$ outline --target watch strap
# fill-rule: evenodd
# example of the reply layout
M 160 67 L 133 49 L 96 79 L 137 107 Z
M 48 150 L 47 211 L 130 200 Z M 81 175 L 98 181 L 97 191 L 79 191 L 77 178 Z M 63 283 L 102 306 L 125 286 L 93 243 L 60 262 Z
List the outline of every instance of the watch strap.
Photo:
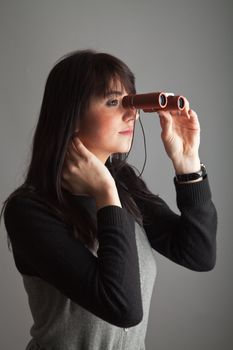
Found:
M 203 180 L 207 175 L 206 168 L 202 162 L 201 165 L 201 166 L 199 171 L 193 173 L 183 174 L 176 174 L 175 179 L 179 182 L 187 182 L 195 180 L 202 178 Z

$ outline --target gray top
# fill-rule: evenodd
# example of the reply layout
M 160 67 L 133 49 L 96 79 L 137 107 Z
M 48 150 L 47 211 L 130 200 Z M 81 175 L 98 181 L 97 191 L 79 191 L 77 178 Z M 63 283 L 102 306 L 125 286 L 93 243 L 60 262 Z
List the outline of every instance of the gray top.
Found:
M 141 288 L 143 307 L 143 320 L 138 325 L 128 328 L 121 328 L 113 325 L 99 318 L 72 301 L 66 297 L 54 287 L 38 277 L 34 277 L 23 275 L 23 280 L 25 288 L 28 294 L 30 308 L 33 316 L 34 322 L 30 332 L 33 338 L 29 343 L 26 350 L 121 350 L 145 350 L 145 338 L 149 314 L 150 302 L 157 270 L 153 251 L 143 228 L 142 228 L 135 222 L 135 231 L 139 262 Z

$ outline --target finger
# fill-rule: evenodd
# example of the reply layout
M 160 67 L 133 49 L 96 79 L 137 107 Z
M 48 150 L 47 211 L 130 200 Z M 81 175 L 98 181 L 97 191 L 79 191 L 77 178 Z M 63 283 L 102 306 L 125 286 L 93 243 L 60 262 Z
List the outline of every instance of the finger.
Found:
M 66 164 L 69 165 L 71 164 L 69 163 L 76 163 L 78 160 L 78 153 L 73 149 L 71 145 L 70 145 L 66 153 Z
M 72 140 L 70 145 L 69 150 L 70 154 L 74 156 L 81 156 L 81 154 L 80 149 L 78 144 L 73 141 L 75 140 Z
M 62 169 L 62 177 L 65 177 L 65 179 L 67 174 L 68 176 L 69 171 L 68 171 L 70 168 L 74 163 L 71 158 L 69 153 L 67 151 L 66 156 L 67 157 L 65 157 Z
M 182 109 L 182 113 L 184 110 L 187 114 L 190 108 L 190 105 L 188 99 L 186 97 L 182 96 L 184 100 L 185 106 L 183 111 Z
M 68 180 L 70 175 L 68 170 L 68 166 L 64 165 L 61 173 L 61 180 L 64 181 Z
M 159 116 L 160 120 L 162 123 L 164 125 L 172 122 L 172 120 L 171 113 L 168 111 L 159 111 Z
M 170 113 L 172 116 L 182 116 L 182 112 L 184 111 L 177 109 L 175 110 L 171 110 Z
M 193 110 L 191 109 L 190 108 L 188 112 L 190 116 L 191 117 L 197 119 L 198 119 L 197 113 Z
M 91 152 L 87 149 L 80 139 L 81 138 L 75 137 L 72 140 L 72 141 L 74 148 L 79 155 L 87 159 L 89 157 L 90 157 Z
M 185 102 L 185 107 L 183 111 L 182 109 L 182 114 L 186 116 L 187 116 L 188 119 L 190 119 L 190 113 L 189 115 L 190 106 L 189 102 L 186 97 L 183 97 Z
M 68 148 L 66 155 L 67 159 L 69 159 L 73 162 L 78 163 L 76 162 L 80 161 L 81 157 L 82 157 L 78 148 L 79 147 L 76 147 L 73 141 L 71 141 Z
M 82 151 L 83 147 L 84 149 L 85 147 L 82 142 L 81 140 L 77 135 L 77 134 L 73 137 L 72 138 L 72 142 L 77 150 L 80 148 Z
M 188 113 L 189 113 L 190 117 L 190 120 L 194 123 L 198 125 L 200 129 L 200 124 L 198 119 L 198 115 L 197 114 L 194 110 L 190 109 Z
M 73 157 L 69 151 L 67 151 L 66 155 L 62 169 L 62 178 L 66 180 L 69 180 L 71 174 L 77 173 L 77 169 L 79 168 L 79 161 L 77 161 L 77 158 Z

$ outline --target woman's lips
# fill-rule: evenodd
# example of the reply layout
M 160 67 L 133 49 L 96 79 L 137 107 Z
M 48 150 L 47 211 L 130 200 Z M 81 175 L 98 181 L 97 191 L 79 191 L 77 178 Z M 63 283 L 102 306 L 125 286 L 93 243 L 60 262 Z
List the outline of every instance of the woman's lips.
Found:
M 132 135 L 133 134 L 133 130 L 129 129 L 128 130 L 120 132 L 120 134 L 125 135 Z

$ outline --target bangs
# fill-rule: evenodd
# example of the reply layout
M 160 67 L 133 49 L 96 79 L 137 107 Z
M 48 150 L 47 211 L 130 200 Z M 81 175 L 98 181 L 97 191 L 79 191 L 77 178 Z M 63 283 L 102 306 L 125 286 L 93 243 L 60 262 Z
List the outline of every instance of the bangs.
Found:
M 92 88 L 93 87 L 91 95 L 97 97 L 106 97 L 107 94 L 113 90 L 119 90 L 123 91 L 124 88 L 127 94 L 136 94 L 135 83 L 135 79 L 133 74 L 127 66 L 123 62 L 116 58 L 110 55 L 101 53 L 95 55 L 95 61 L 93 66 L 94 74 L 92 74 L 93 80 Z
M 93 95 L 97 97 L 106 97 L 110 92 L 115 91 L 121 91 L 125 90 L 128 94 L 135 94 L 136 92 L 135 87 L 128 79 L 128 77 L 122 76 L 117 75 L 119 74 L 115 74 L 111 73 L 113 74 L 105 74 L 100 77 L 102 78 L 97 79 L 98 82 L 93 90 Z

